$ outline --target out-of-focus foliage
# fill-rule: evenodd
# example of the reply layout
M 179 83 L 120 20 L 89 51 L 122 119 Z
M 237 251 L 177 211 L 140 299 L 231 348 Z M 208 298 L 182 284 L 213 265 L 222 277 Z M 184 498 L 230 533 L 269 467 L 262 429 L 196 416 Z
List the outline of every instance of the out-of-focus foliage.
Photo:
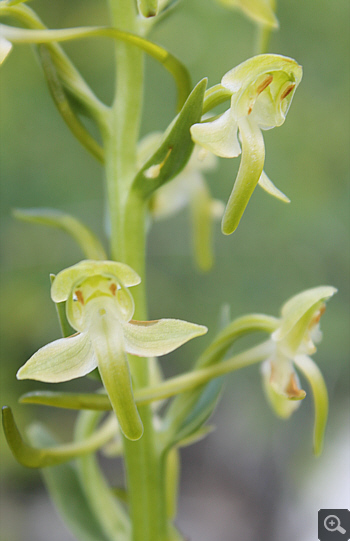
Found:
M 221 304 L 230 303 L 232 317 L 252 311 L 276 314 L 282 301 L 302 289 L 330 283 L 340 290 L 322 321 L 324 338 L 316 359 L 324 374 L 330 393 L 330 430 L 348 393 L 346 378 L 349 344 L 348 279 L 349 267 L 348 159 L 349 139 L 348 70 L 343 53 L 349 50 L 348 20 L 349 6 L 348 0 L 318 1 L 291 2 L 279 0 L 277 13 L 281 30 L 272 34 L 269 52 L 292 56 L 303 66 L 304 76 L 287 122 L 281 129 L 265 133 L 268 171 L 278 186 L 290 196 L 292 203 L 286 206 L 256 189 L 238 230 L 229 237 L 223 237 L 217 228 L 215 239 L 215 266 L 210 274 L 198 274 L 192 265 L 186 212 L 154 225 L 149 236 L 148 283 L 151 317 L 169 316 L 198 322 L 212 329 L 207 339 L 186 346 L 171 356 L 176 362 L 162 362 L 167 373 L 185 370 L 203 344 L 215 334 Z M 14 221 L 11 208 L 46 207 L 57 208 L 78 217 L 103 239 L 105 235 L 102 221 L 104 192 L 101 166 L 72 138 L 51 102 L 42 73 L 29 46 L 16 46 L 2 68 L 1 79 L 1 323 L 1 402 L 13 406 L 21 428 L 33 416 L 52 420 L 58 426 L 59 412 L 15 405 L 18 396 L 34 388 L 45 388 L 44 384 L 15 381 L 15 372 L 40 346 L 60 336 L 54 307 L 49 295 L 49 273 L 55 273 L 83 258 L 72 241 L 60 232 Z M 151 34 L 150 38 L 167 48 L 186 63 L 195 82 L 208 75 L 210 86 L 219 82 L 224 73 L 254 54 L 256 27 L 238 12 L 229 11 L 211 0 L 187 0 Z M 254 370 L 230 379 L 221 412 L 226 419 L 218 423 L 234 433 L 230 411 L 239 403 L 240 421 L 253 436 L 255 444 L 273 450 L 272 431 L 276 441 L 283 437 L 283 448 L 296 450 L 311 464 L 308 433 L 312 423 L 311 410 L 302 407 L 287 427 L 272 417 L 260 389 L 259 375 Z M 176 98 L 171 79 L 153 60 L 147 60 L 145 107 L 142 134 L 166 128 L 175 113 Z M 112 86 L 112 45 L 105 40 L 87 41 L 64 46 L 100 97 L 110 100 Z M 32 4 L 48 25 L 55 28 L 87 24 L 106 24 L 109 18 L 104 3 L 91 0 L 60 1 L 35 0 Z M 222 160 L 219 169 L 207 174 L 214 198 L 227 200 L 236 171 L 231 160 Z M 14 474 L 34 477 L 18 467 L 2 443 L 4 472 L 10 480 Z M 86 389 L 86 381 L 59 385 L 60 390 Z M 325 450 L 333 444 L 326 437 Z

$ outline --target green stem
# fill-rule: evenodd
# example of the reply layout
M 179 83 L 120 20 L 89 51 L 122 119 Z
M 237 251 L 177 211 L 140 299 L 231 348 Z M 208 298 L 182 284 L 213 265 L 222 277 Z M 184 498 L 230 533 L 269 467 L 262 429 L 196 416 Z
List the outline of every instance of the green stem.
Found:
M 108 133 L 106 135 L 106 161 L 107 183 L 111 229 L 111 248 L 112 258 L 127 263 L 140 274 L 143 282 L 133 291 L 136 307 L 135 318 L 146 319 L 145 268 L 145 210 L 143 201 L 133 199 L 127 204 L 131 183 L 136 172 L 136 155 L 142 104 L 143 80 L 143 65 L 142 52 L 133 46 L 125 43 L 117 43 L 116 47 L 117 79 L 115 99 L 112 107 Z M 160 452 L 157 448 L 151 407 L 146 405 L 139 408 L 139 412 L 144 428 L 144 434 L 139 441 L 130 441 L 124 437 L 124 452 L 133 541 L 167 541 L 167 528 L 163 466 Z M 110 0 L 110 4 L 113 22 L 118 29 L 137 33 L 137 24 L 135 3 L 131 0 Z M 148 385 L 149 379 L 147 360 L 128 356 L 135 389 Z

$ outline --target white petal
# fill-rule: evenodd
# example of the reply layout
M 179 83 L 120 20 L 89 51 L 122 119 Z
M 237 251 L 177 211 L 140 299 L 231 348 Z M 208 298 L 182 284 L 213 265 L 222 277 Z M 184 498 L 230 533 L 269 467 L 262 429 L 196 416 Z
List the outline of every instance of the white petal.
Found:
M 17 379 L 31 379 L 50 383 L 67 381 L 84 376 L 96 368 L 97 364 L 90 340 L 86 333 L 81 333 L 70 337 L 57 340 L 45 346 L 37 351 L 17 373 Z
M 144 357 L 164 355 L 174 350 L 193 338 L 203 335 L 207 332 L 207 328 L 203 326 L 176 319 L 162 319 L 153 321 L 136 321 L 132 320 L 128 323 L 123 324 L 124 337 L 126 350 L 132 354 Z
M 231 113 L 231 108 L 219 117 L 212 121 L 195 124 L 190 129 L 193 141 L 214 154 L 220 157 L 230 158 L 237 157 L 241 152 L 240 146 L 238 141 L 237 132 L 238 126 Z

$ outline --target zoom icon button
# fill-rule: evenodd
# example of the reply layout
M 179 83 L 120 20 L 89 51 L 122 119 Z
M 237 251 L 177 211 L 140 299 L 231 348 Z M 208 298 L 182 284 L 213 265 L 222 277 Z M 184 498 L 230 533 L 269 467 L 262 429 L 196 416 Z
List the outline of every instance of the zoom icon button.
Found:
M 347 509 L 320 509 L 318 515 L 318 537 L 319 541 L 348 541 L 350 538 L 350 511 Z

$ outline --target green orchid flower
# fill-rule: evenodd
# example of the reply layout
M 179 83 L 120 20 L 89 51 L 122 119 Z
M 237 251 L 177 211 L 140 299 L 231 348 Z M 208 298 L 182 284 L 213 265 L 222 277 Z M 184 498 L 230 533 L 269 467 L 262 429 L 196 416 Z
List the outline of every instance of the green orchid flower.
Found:
M 243 153 L 238 173 L 222 221 L 222 230 L 224 234 L 231 234 L 237 227 L 255 187 L 258 183 L 271 194 L 285 201 L 290 200 L 276 188 L 263 171 L 265 156 L 264 142 L 261 130 L 266 130 L 283 125 L 296 89 L 302 78 L 302 68 L 293 59 L 278 55 L 268 54 L 256 56 L 244 62 L 224 75 L 221 82 L 222 92 L 231 94 L 231 108 L 219 116 L 193 125 L 191 131 L 193 141 L 218 156 L 228 158 L 234 158 Z M 238 131 L 242 145 L 242 151 L 238 138 Z
M 155 221 L 166 219 L 176 214 L 188 205 L 190 210 L 193 232 L 193 244 L 196 263 L 201 270 L 206 271 L 212 267 L 213 261 L 212 245 L 213 225 L 215 220 L 221 219 L 224 211 L 224 205 L 222 201 L 212 198 L 207 185 L 204 174 L 207 171 L 211 171 L 217 167 L 217 157 L 212 153 L 196 145 L 188 162 L 188 163 L 177 177 L 164 185 L 156 191 L 150 202 L 151 215 Z M 154 150 L 161 142 L 163 135 L 158 132 L 147 136 L 140 142 L 138 150 L 138 159 L 141 166 L 145 163 Z
M 262 25 L 265 25 L 274 28 L 278 28 L 278 21 L 275 15 L 271 0 L 216 0 L 220 3 L 229 8 L 241 10 L 243 13 L 254 21 Z
M 309 382 L 313 393 L 315 409 L 314 450 L 317 456 L 321 452 L 328 411 L 328 398 L 326 386 L 322 375 L 318 367 L 309 356 L 317 351 L 315 344 L 321 340 L 322 336 L 319 326 L 320 319 L 325 310 L 325 301 L 332 297 L 337 290 L 329 286 L 322 286 L 307 290 L 289 299 L 282 307 L 280 325 L 271 336 L 271 355 L 262 365 L 263 382 L 267 398 L 275 412 L 280 418 L 288 418 L 299 406 L 306 393 L 301 388 L 298 376 L 294 368 L 295 365 Z
M 124 435 L 131 440 L 137 440 L 142 436 L 143 428 L 134 399 L 127 353 L 142 357 L 151 357 L 167 354 L 191 339 L 207 332 L 206 327 L 174 319 L 164 319 L 153 321 L 136 321 L 132 319 L 134 311 L 134 302 L 129 288 L 140 283 L 140 276 L 128 266 L 119 262 L 86 260 L 60 272 L 53 281 L 50 295 L 55 303 L 66 302 L 67 318 L 72 327 L 77 331 L 75 335 L 57 340 L 40 349 L 18 370 L 17 379 L 31 379 L 47 382 L 63 382 L 86 375 L 97 367 Z

